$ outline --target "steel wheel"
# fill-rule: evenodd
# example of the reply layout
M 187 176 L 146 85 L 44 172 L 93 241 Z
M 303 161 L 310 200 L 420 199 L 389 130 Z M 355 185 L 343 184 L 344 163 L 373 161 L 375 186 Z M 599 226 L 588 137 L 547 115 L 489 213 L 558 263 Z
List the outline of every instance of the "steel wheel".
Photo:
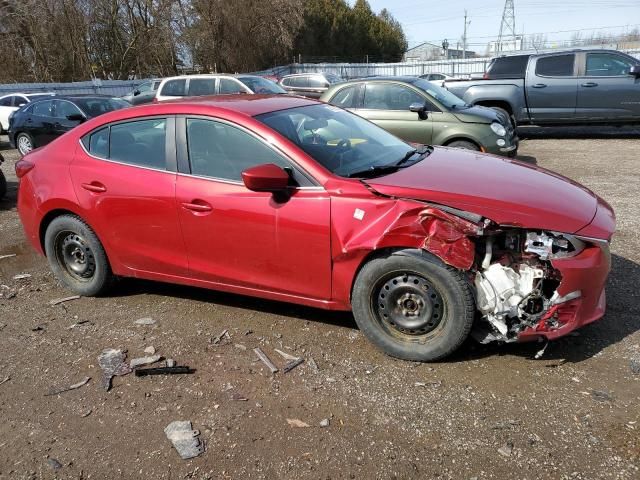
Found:
M 33 150 L 33 145 L 31 140 L 29 136 L 25 134 L 19 134 L 17 140 L 17 146 L 19 151 L 22 155 L 26 155 L 28 153 Z
M 372 310 L 382 328 L 397 338 L 406 341 L 422 341 L 436 334 L 443 322 L 445 314 L 445 304 L 441 294 L 427 279 L 417 273 L 409 272 L 394 272 L 379 280 L 374 288 L 372 298 Z
M 55 242 L 55 250 L 56 256 L 60 264 L 64 269 L 66 273 L 76 280 L 85 281 L 89 281 L 94 275 L 96 271 L 96 261 L 92 250 L 84 238 L 74 232 L 68 231 L 62 231 L 57 236 Z

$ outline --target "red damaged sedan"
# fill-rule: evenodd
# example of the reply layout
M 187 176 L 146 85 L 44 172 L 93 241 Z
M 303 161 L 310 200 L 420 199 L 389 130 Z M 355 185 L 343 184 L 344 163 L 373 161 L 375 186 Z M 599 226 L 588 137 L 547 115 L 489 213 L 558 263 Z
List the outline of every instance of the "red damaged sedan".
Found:
M 20 180 L 18 209 L 28 238 L 36 249 L 45 254 L 56 277 L 75 293 L 87 296 L 103 295 L 117 277 L 136 277 L 221 290 L 335 310 L 352 310 L 359 327 L 370 340 L 388 354 L 408 360 L 429 361 L 450 355 L 472 331 L 477 340 L 508 342 L 556 338 L 602 317 L 605 311 L 605 285 L 610 266 L 609 242 L 616 226 L 612 207 L 587 189 L 553 172 L 508 159 L 456 149 L 409 145 L 362 118 L 332 106 L 304 98 L 236 95 L 153 104 L 109 113 L 89 121 L 42 148 L 25 156 L 15 167 Z

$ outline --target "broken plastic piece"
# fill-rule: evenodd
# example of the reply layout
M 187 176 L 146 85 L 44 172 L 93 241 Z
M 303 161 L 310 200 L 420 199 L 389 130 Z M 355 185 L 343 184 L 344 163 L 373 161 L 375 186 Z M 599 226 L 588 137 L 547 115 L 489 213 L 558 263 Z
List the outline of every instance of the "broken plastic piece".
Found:
M 161 357 L 160 355 L 151 355 L 149 356 L 132 359 L 130 363 L 130 368 L 134 369 L 138 367 L 151 364 L 160 361 Z
M 73 295 L 75 296 L 71 296 L 52 300 L 49 302 L 51 306 L 53 306 L 70 301 L 76 300 L 82 298 L 78 295 Z
M 192 425 L 190 421 L 173 421 L 164 430 L 165 434 L 182 459 L 184 460 L 196 457 L 200 455 L 204 452 L 204 445 L 200 442 L 199 435 L 199 431 L 192 429 Z
M 140 369 L 135 369 L 135 375 L 138 376 L 160 375 L 171 374 L 193 374 L 196 370 L 191 368 L 187 366 L 176 366 L 170 367 L 166 367 L 160 367 Z
M 283 372 L 286 373 L 290 372 L 292 370 L 303 363 L 305 359 L 301 358 L 296 358 L 298 359 L 292 360 L 286 364 L 283 368 Z
M 544 354 L 549 344 L 549 341 L 546 341 L 544 345 L 541 349 L 537 351 L 534 357 L 536 360 L 541 358 Z
M 112 378 L 115 376 L 120 376 L 128 374 L 132 371 L 125 361 L 126 359 L 126 355 L 123 351 L 115 349 L 106 349 L 98 356 L 98 363 L 103 371 L 102 386 L 108 391 L 111 387 Z

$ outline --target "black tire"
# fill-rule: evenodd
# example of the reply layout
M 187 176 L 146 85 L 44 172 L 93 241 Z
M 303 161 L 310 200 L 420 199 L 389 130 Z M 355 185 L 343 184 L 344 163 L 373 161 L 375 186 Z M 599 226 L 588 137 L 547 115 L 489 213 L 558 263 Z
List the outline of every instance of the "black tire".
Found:
M 3 172 L 0 169 L 0 200 L 3 199 L 6 194 L 7 190 L 7 183 L 6 178 Z
M 35 148 L 35 144 L 33 139 L 30 134 L 25 132 L 21 132 L 16 135 L 15 140 L 16 147 L 21 156 L 25 155 Z M 21 146 L 21 142 L 26 142 L 32 147 L 27 151 Z
M 82 220 L 78 217 L 73 215 L 62 215 L 57 217 L 48 225 L 45 235 L 45 251 L 51 268 L 56 277 L 67 287 L 75 293 L 82 296 L 97 296 L 105 293 L 114 282 L 114 276 L 112 272 L 103 246 L 91 228 Z
M 471 289 L 462 272 L 450 267 L 426 252 L 407 254 L 399 253 L 374 259 L 365 264 L 355 279 L 352 297 L 352 309 L 357 324 L 366 337 L 388 355 L 406 360 L 426 362 L 444 358 L 456 350 L 468 336 L 474 320 L 475 304 Z M 405 311 L 408 301 L 413 301 L 419 310 Z
M 496 111 L 501 113 L 505 115 L 509 120 L 511 124 L 511 125 L 515 130 L 516 126 L 516 121 L 514 115 L 509 113 L 508 111 L 500 107 L 489 107 Z
M 480 147 L 474 143 L 469 141 L 463 140 L 456 140 L 447 145 L 449 147 L 464 149 L 472 150 L 476 151 L 480 151 Z

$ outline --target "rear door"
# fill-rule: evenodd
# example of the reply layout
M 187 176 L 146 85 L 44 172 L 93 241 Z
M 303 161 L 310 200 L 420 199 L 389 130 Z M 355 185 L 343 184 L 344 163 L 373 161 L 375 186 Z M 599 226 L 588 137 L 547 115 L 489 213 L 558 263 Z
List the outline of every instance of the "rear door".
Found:
M 433 134 L 433 116 L 431 112 L 426 120 L 421 120 L 416 112 L 412 112 L 408 109 L 412 103 L 424 104 L 428 101 L 426 97 L 408 86 L 392 83 L 370 82 L 365 84 L 364 96 L 361 108 L 356 109 L 355 113 L 369 120 L 405 141 L 426 144 L 431 143 Z
M 634 59 L 611 52 L 585 52 L 580 55 L 581 70 L 579 74 L 576 118 L 583 120 L 615 120 L 622 121 L 640 118 L 640 79 L 629 73 L 631 66 L 639 64 Z
M 216 95 L 216 77 L 194 77 L 188 79 L 188 88 L 187 92 L 188 96 L 197 96 Z
M 34 103 L 25 119 L 24 126 L 20 129 L 30 134 L 34 141 L 34 147 L 39 147 L 47 144 L 55 138 L 53 111 L 53 100 L 38 101 Z
M 575 53 L 564 53 L 531 58 L 527 71 L 526 84 L 527 101 L 531 118 L 534 123 L 547 123 L 571 121 L 575 118 L 577 95 L 577 66 Z
M 155 116 L 115 123 L 94 131 L 84 136 L 72 163 L 71 175 L 77 197 L 89 223 L 94 226 L 118 265 L 122 265 L 130 276 L 146 272 L 160 275 L 169 279 L 174 276 L 183 277 L 187 275 L 186 255 L 178 221 L 175 199 L 176 170 L 175 165 L 175 119 L 170 116 Z

